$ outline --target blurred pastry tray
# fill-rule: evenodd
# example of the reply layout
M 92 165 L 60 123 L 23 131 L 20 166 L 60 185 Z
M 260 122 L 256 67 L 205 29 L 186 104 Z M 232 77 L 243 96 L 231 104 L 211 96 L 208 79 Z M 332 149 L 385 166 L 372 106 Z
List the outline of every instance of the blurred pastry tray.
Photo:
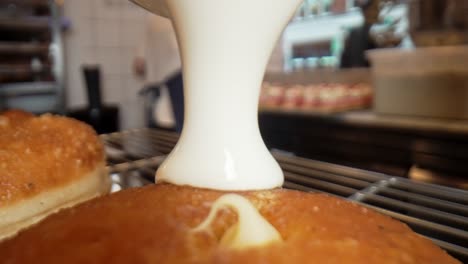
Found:
M 454 256 L 464 262 L 468 264 L 468 191 L 441 186 L 416 182 L 407 179 L 319 161 L 302 158 L 288 153 L 273 151 L 272 153 L 279 163 L 285 174 L 284 188 L 325 193 L 359 203 L 406 223 L 415 231 L 433 241 Z M 138 129 L 115 133 L 100 135 L 106 147 L 108 167 L 113 183 L 112 191 L 117 191 L 127 188 L 137 187 L 153 183 L 156 170 L 175 145 L 179 137 L 176 133 L 153 129 Z

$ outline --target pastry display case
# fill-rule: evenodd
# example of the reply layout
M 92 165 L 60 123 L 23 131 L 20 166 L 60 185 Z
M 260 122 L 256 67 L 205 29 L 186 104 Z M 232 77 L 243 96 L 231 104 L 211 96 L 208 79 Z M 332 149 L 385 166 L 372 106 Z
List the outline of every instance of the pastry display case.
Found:
M 372 107 L 373 99 L 373 89 L 370 77 L 370 70 L 363 68 L 358 69 L 338 70 L 318 70 L 309 72 L 279 73 L 267 73 L 265 77 L 261 92 L 259 107 L 260 112 L 286 112 L 303 114 L 314 113 L 335 113 L 361 109 L 368 109 Z

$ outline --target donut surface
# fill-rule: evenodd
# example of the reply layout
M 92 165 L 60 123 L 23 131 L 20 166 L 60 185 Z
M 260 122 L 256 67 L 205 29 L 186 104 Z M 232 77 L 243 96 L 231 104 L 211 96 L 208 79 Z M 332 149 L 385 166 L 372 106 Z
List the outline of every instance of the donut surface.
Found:
M 436 263 L 460 263 L 430 241 L 413 232 L 405 224 L 348 201 L 321 194 L 313 194 L 282 189 L 262 191 L 236 192 L 248 199 L 258 209 L 262 216 L 279 231 L 284 241 L 242 250 L 230 250 L 219 245 L 219 238 L 237 219 L 236 213 L 230 209 L 222 210 L 212 224 L 212 232 L 195 233 L 190 231 L 205 219 L 213 202 L 226 192 L 163 184 L 157 184 L 139 188 L 130 189 L 99 198 L 60 212 L 15 237 L 0 244 L 0 263 L 70 263 L 140 263 L 144 264 L 165 263 Z

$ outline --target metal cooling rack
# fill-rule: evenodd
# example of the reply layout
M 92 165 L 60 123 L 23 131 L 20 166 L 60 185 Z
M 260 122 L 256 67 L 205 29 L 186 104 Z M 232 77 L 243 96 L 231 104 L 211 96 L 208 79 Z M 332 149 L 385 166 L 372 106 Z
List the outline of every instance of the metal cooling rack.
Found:
M 413 230 L 430 239 L 454 256 L 464 262 L 468 263 L 468 191 L 441 186 L 415 182 L 407 179 L 313 160 L 306 159 L 278 152 L 273 152 L 273 156 L 277 159 L 285 174 L 285 182 L 284 187 L 304 191 L 321 192 L 351 200 L 407 223 Z M 140 129 L 110 134 L 101 135 L 106 147 L 108 166 L 113 182 L 113 191 L 154 183 L 154 176 L 158 167 L 177 142 L 178 134 L 161 130 L 145 129 Z

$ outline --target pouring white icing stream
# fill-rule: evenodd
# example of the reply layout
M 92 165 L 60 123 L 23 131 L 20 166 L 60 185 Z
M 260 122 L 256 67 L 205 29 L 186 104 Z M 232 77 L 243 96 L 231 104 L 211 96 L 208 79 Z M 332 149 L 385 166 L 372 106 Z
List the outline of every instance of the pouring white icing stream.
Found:
M 301 0 L 132 0 L 153 12 L 171 17 L 177 36 L 183 64 L 185 103 L 185 119 L 184 126 L 179 142 L 157 172 L 156 178 L 158 182 L 164 181 L 169 183 L 222 190 L 236 190 L 269 189 L 282 186 L 283 176 L 280 168 L 265 146 L 259 132 L 257 116 L 259 92 L 265 68 L 274 45 Z

